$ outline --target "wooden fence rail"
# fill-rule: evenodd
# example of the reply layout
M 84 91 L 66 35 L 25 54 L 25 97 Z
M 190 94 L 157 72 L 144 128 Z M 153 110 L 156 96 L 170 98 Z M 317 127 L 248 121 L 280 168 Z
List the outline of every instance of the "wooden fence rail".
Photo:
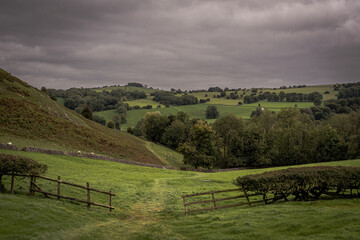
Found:
M 213 210 L 232 207 L 239 206 L 247 205 L 251 206 L 251 204 L 260 203 L 265 203 L 264 199 L 260 200 L 252 201 L 250 201 L 249 197 L 256 196 L 264 196 L 261 194 L 247 194 L 247 192 L 241 189 L 229 189 L 227 190 L 213 191 L 191 194 L 182 196 L 183 200 L 184 209 L 185 215 L 192 212 L 197 212 L 202 211 Z M 242 198 L 246 198 L 246 202 L 220 206 L 217 206 L 216 202 L 231 200 L 235 199 L 239 199 Z M 215 194 L 222 193 L 231 192 L 235 192 L 233 191 L 238 191 L 244 194 L 245 195 L 240 195 L 236 196 L 219 198 L 215 198 Z M 186 198 L 188 198 L 197 196 L 201 196 L 202 195 L 211 195 L 211 199 L 207 200 L 188 202 L 187 203 Z M 207 208 L 192 209 L 188 209 L 189 204 L 190 205 L 202 204 L 205 203 L 212 203 L 212 206 Z
M 70 200 L 83 203 L 86 203 L 88 208 L 92 205 L 106 208 L 110 209 L 110 213 L 114 209 L 115 209 L 112 205 L 112 197 L 116 195 L 110 191 L 109 192 L 93 188 L 92 189 L 87 181 L 86 186 L 84 186 L 64 181 L 62 181 L 60 176 L 56 179 L 54 179 L 42 176 L 27 175 L 15 174 L 9 174 L 11 177 L 11 193 L 14 194 L 14 186 L 15 176 L 24 177 L 30 177 L 29 196 L 33 196 L 36 192 L 44 194 L 45 197 L 53 196 L 60 200 L 61 198 Z M 61 184 L 67 185 L 78 188 L 87 189 L 87 196 L 86 200 L 84 200 L 68 196 L 61 195 Z M 41 189 L 41 188 L 36 182 L 37 178 L 43 179 L 48 181 L 57 182 L 57 193 L 48 192 Z M 91 191 L 109 195 L 109 205 L 97 203 L 91 201 Z

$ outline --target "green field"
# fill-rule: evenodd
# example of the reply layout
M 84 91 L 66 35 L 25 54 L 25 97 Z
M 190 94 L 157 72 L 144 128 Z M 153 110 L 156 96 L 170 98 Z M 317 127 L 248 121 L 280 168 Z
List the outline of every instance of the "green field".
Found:
M 151 105 L 153 109 L 154 108 L 157 108 L 158 104 L 159 105 L 162 107 L 160 108 L 165 108 L 165 105 L 159 104 L 160 103 L 150 100 L 152 99 L 147 98 L 145 99 L 141 99 L 129 101 L 125 101 L 123 102 L 129 104 L 129 106 L 138 106 L 142 107 L 144 106 Z
M 270 89 L 263 89 L 263 92 L 269 91 L 270 92 L 280 93 L 282 91 L 286 93 L 290 93 L 295 92 L 300 93 L 304 93 L 308 94 L 314 92 L 318 92 L 322 94 L 323 96 L 323 101 L 331 99 L 337 99 L 337 98 L 336 94 L 339 92 L 335 92 L 333 88 L 333 84 L 328 84 L 330 85 L 319 85 L 309 86 L 302 88 L 297 88 L 277 89 L 276 90 Z M 325 94 L 324 95 L 325 91 L 329 91 L 329 94 Z
M 121 128 L 125 129 L 130 126 L 132 127 L 136 125 L 139 120 L 144 117 L 147 112 L 152 112 L 159 111 L 163 115 L 177 114 L 178 112 L 183 111 L 187 113 L 192 118 L 205 119 L 205 113 L 207 108 L 210 104 L 194 104 L 196 105 L 174 106 L 170 106 L 169 108 L 149 109 L 131 110 L 127 112 L 127 123 L 122 125 Z M 251 104 L 245 104 L 240 106 L 222 105 L 216 105 L 217 108 L 220 114 L 220 117 L 225 115 L 231 113 L 238 117 L 242 117 L 244 119 L 249 119 L 252 112 L 259 106 L 267 108 L 272 111 L 277 112 L 281 110 L 281 108 L 295 106 L 296 103 L 299 108 L 308 108 L 314 105 L 312 102 L 297 102 L 293 103 L 285 102 L 259 102 Z M 104 117 L 107 122 L 111 120 L 113 115 L 116 114 L 116 110 L 110 110 L 95 113 L 93 114 Z
M 0 152 L 28 156 L 49 166 L 46 176 L 54 178 L 61 176 L 62 180 L 82 184 L 89 182 L 92 187 L 105 190 L 111 190 L 117 194 L 113 201 L 116 210 L 110 215 L 107 210 L 94 207 L 90 210 L 86 209 L 85 204 L 78 204 L 65 200 L 46 199 L 38 193 L 33 197 L 28 197 L 28 179 L 16 181 L 15 194 L 0 194 L 0 239 L 165 239 L 360 239 L 360 199 L 342 199 L 305 202 L 279 202 L 274 204 L 240 207 L 211 211 L 184 216 L 181 195 L 204 191 L 234 188 L 231 181 L 238 176 L 278 169 L 280 168 L 235 171 L 219 173 L 203 173 L 178 171 L 135 166 L 105 161 L 72 157 L 0 150 Z M 349 160 L 338 162 L 315 164 L 311 165 L 327 165 L 360 166 L 360 160 Z M 71 188 L 62 190 L 64 195 L 70 194 L 84 199 L 86 191 Z M 44 190 L 55 190 L 56 186 L 37 180 Z M 107 197 L 93 194 L 92 200 L 107 203 Z M 5 177 L 5 186 L 9 189 L 9 177 Z

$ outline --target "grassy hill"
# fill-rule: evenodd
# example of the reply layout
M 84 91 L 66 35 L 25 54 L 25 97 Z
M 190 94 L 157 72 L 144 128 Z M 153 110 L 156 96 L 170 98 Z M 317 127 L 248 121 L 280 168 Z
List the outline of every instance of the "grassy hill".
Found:
M 47 94 L 32 87 L 1 69 L 0 70 L 0 142 L 6 142 L 10 141 L 19 146 L 32 146 L 70 151 L 78 151 L 93 152 L 100 154 L 129 159 L 134 161 L 158 164 L 163 164 L 151 151 L 147 149 L 144 142 L 126 133 L 110 129 L 87 119 L 64 107 L 53 101 Z
M 90 181 L 90 186 L 107 191 L 111 189 L 117 195 L 113 200 L 113 204 L 116 208 L 111 215 L 107 210 L 95 207 L 90 210 L 86 209 L 85 204 L 78 204 L 65 200 L 47 199 L 38 193 L 33 197 L 28 197 L 28 180 L 17 179 L 15 187 L 15 195 L 0 194 L 0 239 L 125 239 L 274 239 L 359 239 L 360 213 L 360 199 L 343 199 L 302 202 L 279 202 L 274 204 L 229 208 L 184 216 L 181 194 L 233 188 L 232 181 L 237 177 L 281 168 L 245 170 L 217 173 L 201 173 L 149 168 L 104 161 L 73 157 L 0 150 L 1 153 L 27 156 L 49 166 L 46 176 L 54 178 L 61 176 L 62 180 L 82 184 Z M 336 162 L 313 164 L 310 165 L 360 166 L 360 159 Z M 87 195 L 85 190 L 64 189 L 64 193 L 83 198 Z M 56 184 L 50 185 L 38 180 L 38 184 L 45 190 L 56 191 Z M 92 195 L 93 201 L 108 202 L 101 195 Z M 4 177 L 5 185 L 9 190 L 10 177 Z

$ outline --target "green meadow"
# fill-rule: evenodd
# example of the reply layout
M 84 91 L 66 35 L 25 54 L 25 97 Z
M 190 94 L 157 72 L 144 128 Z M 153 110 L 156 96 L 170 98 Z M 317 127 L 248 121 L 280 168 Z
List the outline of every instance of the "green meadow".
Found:
M 147 112 L 154 112 L 159 111 L 163 115 L 177 114 L 178 112 L 183 111 L 187 113 L 191 118 L 205 119 L 205 113 L 208 106 L 212 104 L 201 104 L 178 106 L 171 106 L 168 108 L 160 107 L 162 108 L 145 109 L 133 110 L 127 111 L 127 122 L 120 127 L 125 130 L 128 126 L 134 127 L 140 119 L 144 117 Z M 277 112 L 281 110 L 281 108 L 288 107 L 292 107 L 296 105 L 300 108 L 308 108 L 314 105 L 312 102 L 258 102 L 253 104 L 233 105 L 215 105 L 220 113 L 220 117 L 225 115 L 231 113 L 238 117 L 242 117 L 244 119 L 249 119 L 252 112 L 258 107 L 263 107 L 267 108 L 271 111 Z M 93 114 L 104 117 L 107 122 L 111 120 L 113 116 L 117 112 L 114 110 L 106 110 L 108 111 L 96 112 Z M 224 102 L 230 100 L 223 100 Z
M 323 101 L 331 99 L 335 99 L 337 98 L 336 94 L 339 92 L 334 91 L 332 83 L 327 85 L 321 85 L 307 86 L 303 88 L 295 88 L 279 89 L 277 88 L 276 90 L 270 89 L 263 89 L 263 92 L 269 91 L 270 92 L 280 93 L 282 91 L 286 93 L 290 93 L 295 92 L 300 93 L 304 93 L 308 94 L 314 92 L 318 92 L 322 94 L 323 96 Z M 325 94 L 326 91 L 329 91 L 329 94 Z
M 28 179 L 17 179 L 15 186 L 15 194 L 0 193 L 0 239 L 167 239 L 360 239 L 360 199 L 338 199 L 303 202 L 279 202 L 268 205 L 263 204 L 196 213 L 186 216 L 184 214 L 181 195 L 213 190 L 234 188 L 232 181 L 237 177 L 281 168 L 245 170 L 217 173 L 208 173 L 188 172 L 127 165 L 113 162 L 73 157 L 0 150 L 3 153 L 26 156 L 48 165 L 49 169 L 46 176 L 53 178 L 61 176 L 62 180 L 80 184 L 90 183 L 91 187 L 107 191 L 112 190 L 116 195 L 113 200 L 113 204 L 116 208 L 111 214 L 105 209 L 93 206 L 89 211 L 84 205 L 65 200 L 48 199 L 38 193 L 33 197 L 27 196 L 29 184 Z M 86 190 L 68 187 L 62 190 L 62 194 L 86 198 Z M 347 160 L 347 161 L 324 163 L 310 165 L 353 166 L 360 166 L 360 160 Z M 55 191 L 56 186 L 38 179 L 38 183 L 44 190 Z M 92 199 L 96 202 L 108 203 L 108 198 L 99 194 L 91 194 Z M 9 189 L 10 177 L 4 177 L 5 186 Z

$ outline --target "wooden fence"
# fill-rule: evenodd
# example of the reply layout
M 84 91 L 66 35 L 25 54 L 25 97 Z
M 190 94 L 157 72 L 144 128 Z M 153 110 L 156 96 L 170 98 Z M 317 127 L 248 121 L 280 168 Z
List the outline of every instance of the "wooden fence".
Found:
M 64 181 L 61 180 L 60 176 L 56 179 L 54 179 L 42 176 L 25 175 L 15 174 L 11 174 L 11 188 L 11 193 L 14 194 L 14 186 L 15 176 L 26 177 L 30 177 L 29 195 L 32 196 L 37 192 L 43 194 L 47 197 L 52 196 L 57 197 L 58 200 L 62 198 L 82 203 L 86 203 L 88 208 L 92 205 L 106 208 L 110 209 L 110 213 L 114 209 L 115 209 L 112 205 L 112 197 L 116 195 L 110 191 L 109 192 L 100 190 L 93 188 L 92 189 L 87 181 L 86 186 L 84 186 Z M 61 184 L 67 185 L 78 188 L 86 189 L 87 191 L 86 200 L 84 200 L 68 196 L 61 195 Z M 43 179 L 48 181 L 57 182 L 57 192 L 55 193 L 47 192 L 41 189 L 41 188 L 36 182 L 37 178 Z M 97 203 L 91 201 L 91 191 L 109 195 L 109 205 Z
M 256 196 L 264 196 L 261 194 L 247 194 L 247 192 L 243 190 L 238 188 L 239 189 L 232 189 L 216 191 L 212 191 L 208 192 L 198 193 L 187 195 L 183 195 L 182 197 L 183 199 L 185 215 L 192 212 L 204 211 L 209 210 L 214 210 L 224 208 L 247 205 L 251 206 L 251 204 L 262 203 L 266 203 L 266 202 L 263 197 L 263 199 L 262 200 L 250 201 L 249 197 Z M 241 198 L 246 198 L 246 202 L 238 203 L 227 205 L 218 206 L 216 202 L 225 201 L 236 199 L 240 199 Z M 221 198 L 215 198 L 215 194 L 230 192 L 234 192 L 237 191 L 241 193 L 243 193 L 243 195 Z M 198 196 L 202 196 L 200 195 L 210 195 L 210 199 L 208 200 L 196 201 L 191 202 L 187 202 L 186 199 L 187 198 Z M 203 204 L 206 203 L 211 203 L 211 207 L 195 209 L 188 209 L 189 204 L 190 205 Z

